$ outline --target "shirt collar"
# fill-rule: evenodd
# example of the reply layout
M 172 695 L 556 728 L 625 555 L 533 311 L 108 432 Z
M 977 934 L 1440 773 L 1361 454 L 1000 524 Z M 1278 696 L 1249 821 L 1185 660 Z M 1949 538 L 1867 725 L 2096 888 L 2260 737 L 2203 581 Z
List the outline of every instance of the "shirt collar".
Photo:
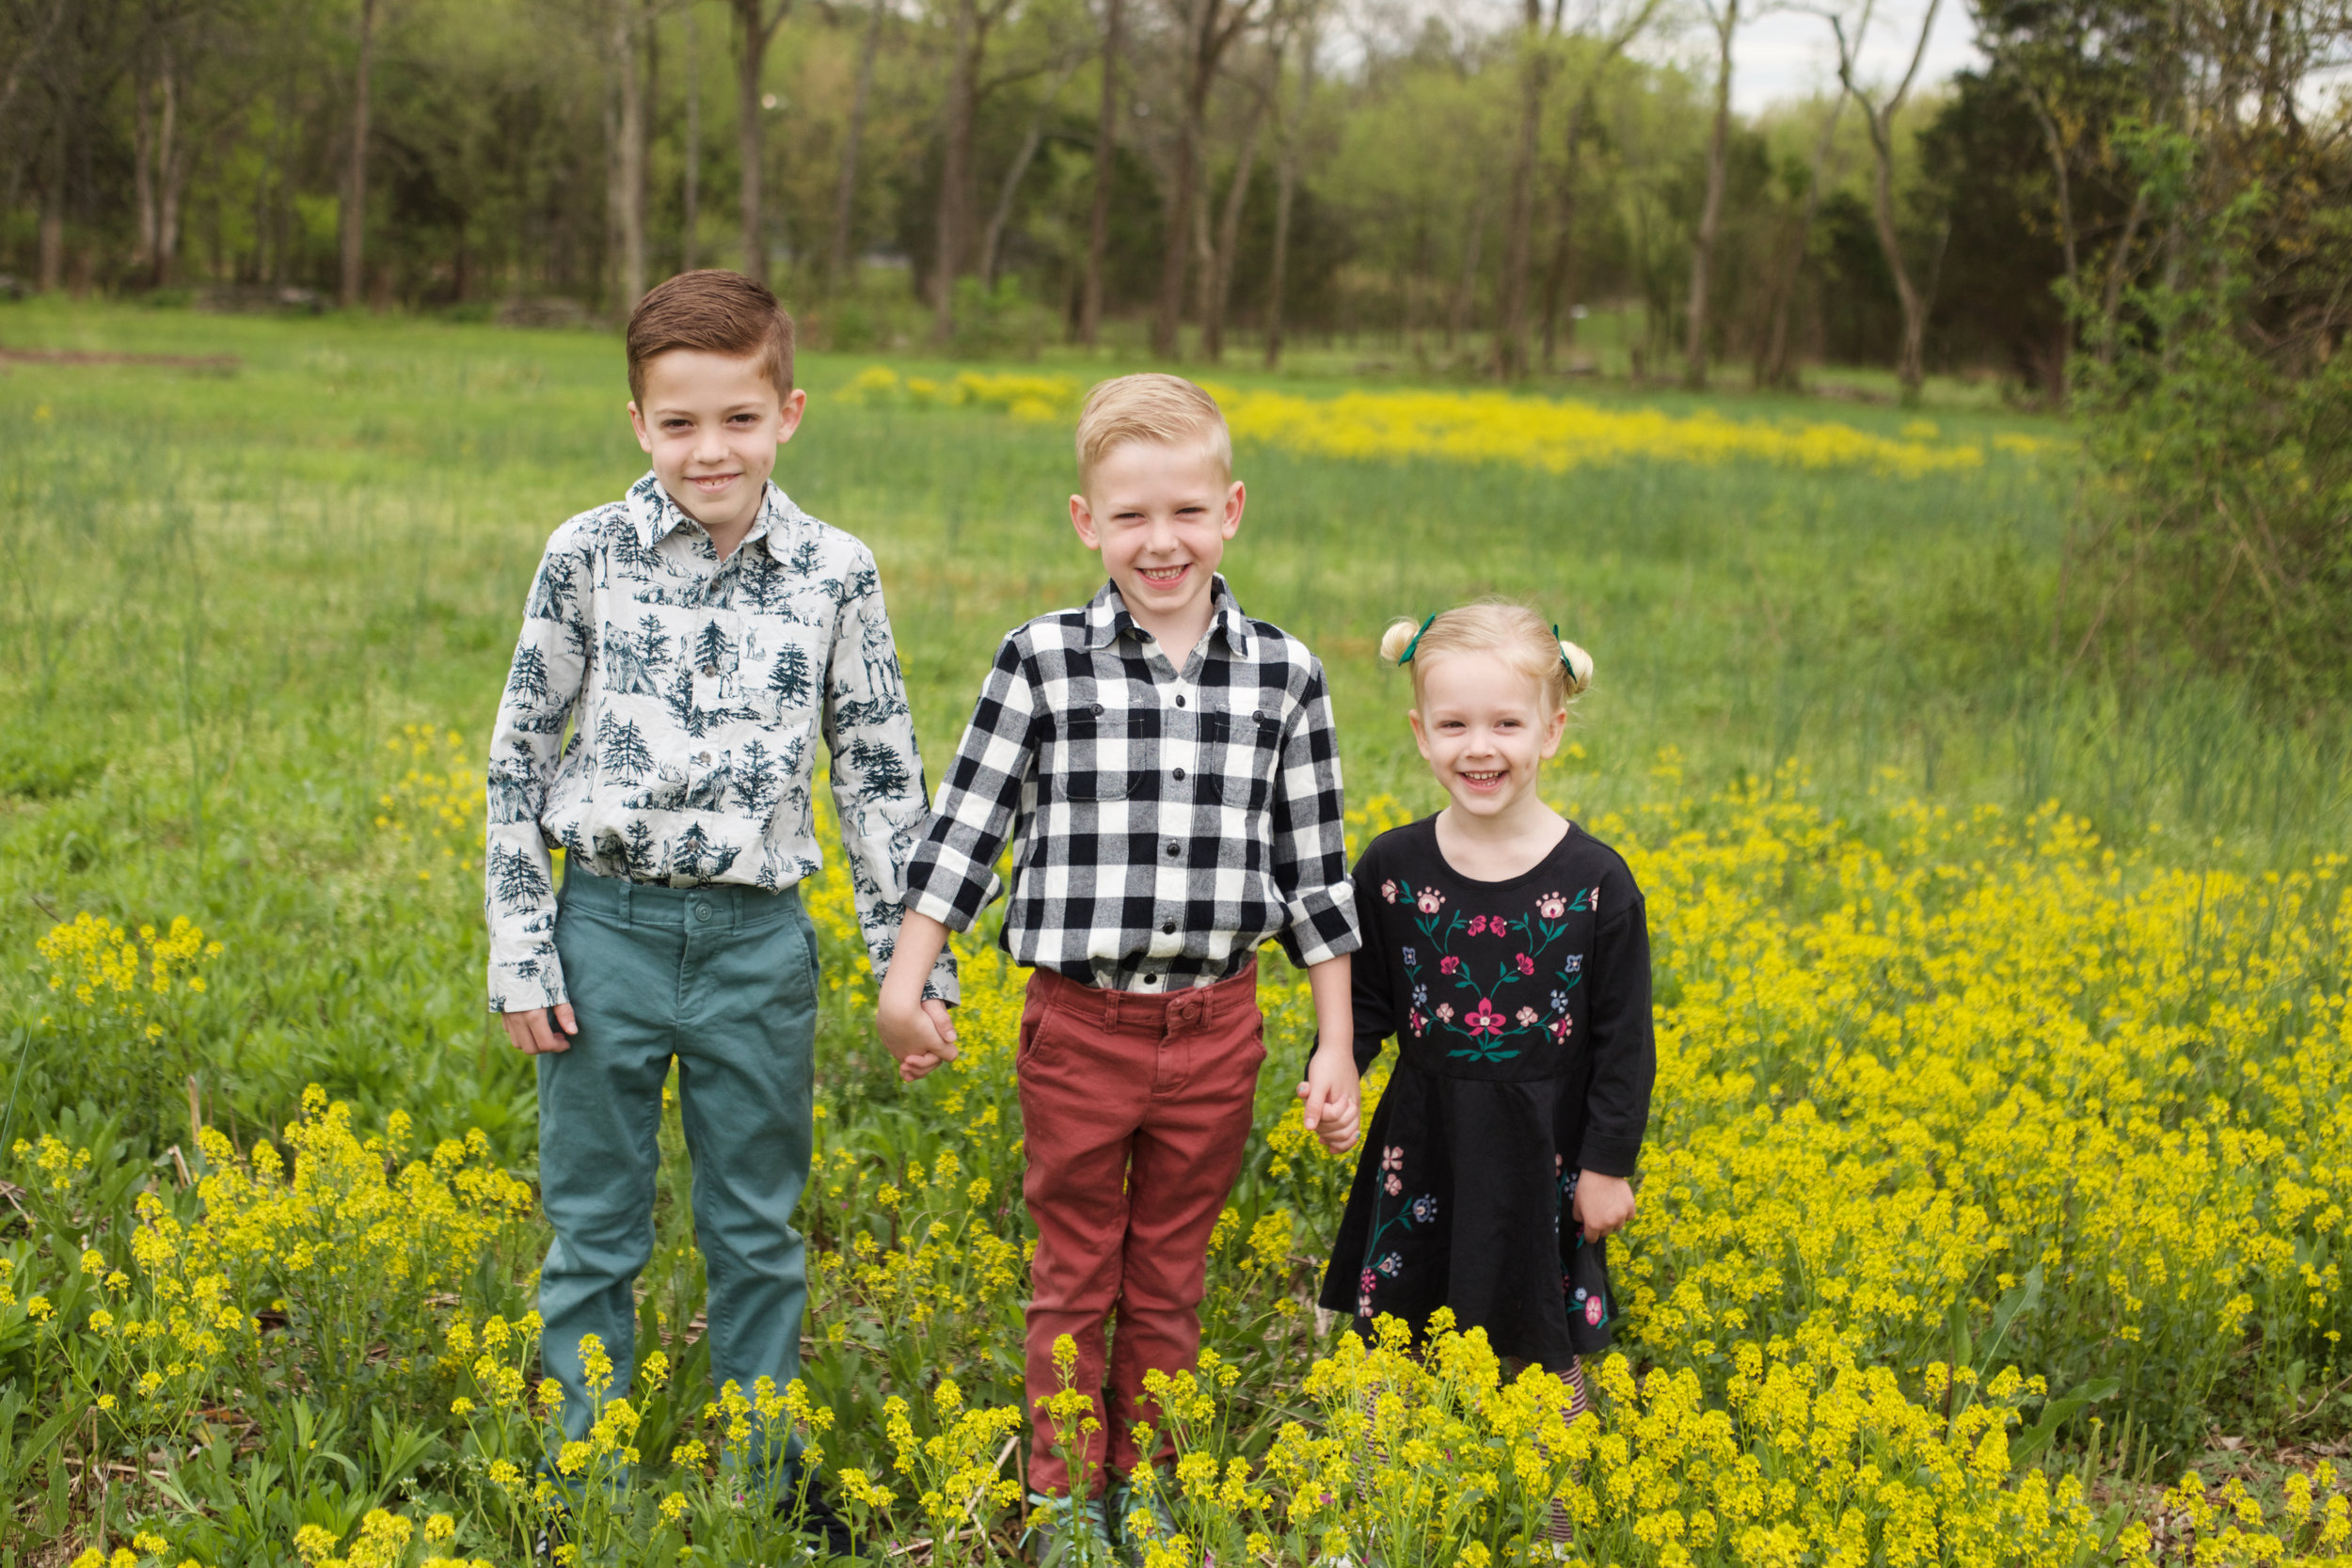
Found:
M 1133 631 L 1139 641 L 1145 635 L 1129 611 L 1114 581 L 1106 580 L 1087 609 L 1088 647 L 1098 650 L 1110 646 L 1121 632 Z M 1213 577 L 1211 631 L 1222 630 L 1229 650 L 1237 657 L 1252 657 L 1252 640 L 1246 618 L 1221 573 Z
M 655 472 L 649 471 L 630 486 L 626 499 L 641 545 L 649 550 L 679 528 L 690 524 L 701 528 L 667 492 Z M 786 564 L 800 510 L 771 480 L 766 483 L 760 512 L 743 544 L 762 543 L 778 564 Z

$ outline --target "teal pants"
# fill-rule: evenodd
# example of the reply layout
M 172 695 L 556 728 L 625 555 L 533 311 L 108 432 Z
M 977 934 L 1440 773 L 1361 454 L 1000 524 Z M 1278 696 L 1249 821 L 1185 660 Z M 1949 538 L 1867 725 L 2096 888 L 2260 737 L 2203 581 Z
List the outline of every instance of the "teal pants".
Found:
M 797 895 L 731 885 L 678 889 L 601 878 L 570 868 L 561 895 L 555 937 L 579 1030 L 567 1051 L 537 1056 L 542 1202 L 555 1234 L 539 1282 L 543 1367 L 564 1389 L 564 1432 L 580 1439 L 593 1421 L 580 1348 L 583 1335 L 597 1335 L 615 1369 L 606 1400 L 627 1395 L 634 1362 L 634 1283 L 652 1254 L 662 1086 L 675 1058 L 685 1138 L 692 1164 L 692 1211 L 707 1275 L 707 1328 L 714 1386 L 733 1380 L 748 1398 L 762 1375 L 781 1389 L 796 1375 L 806 1297 L 803 1239 L 788 1223 L 810 1172 L 817 964 L 816 938 Z

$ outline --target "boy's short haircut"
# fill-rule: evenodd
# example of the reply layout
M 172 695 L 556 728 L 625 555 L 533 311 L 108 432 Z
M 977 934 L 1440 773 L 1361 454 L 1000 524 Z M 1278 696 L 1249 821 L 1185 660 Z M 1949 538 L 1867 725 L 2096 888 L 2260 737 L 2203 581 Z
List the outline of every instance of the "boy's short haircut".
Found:
M 756 357 L 782 397 L 793 390 L 795 330 L 792 319 L 769 289 L 739 273 L 723 269 L 701 269 L 674 276 L 646 293 L 631 315 L 626 337 L 628 380 L 633 399 L 644 398 L 644 366 L 655 356 L 675 350 L 691 350 L 739 357 Z
M 1230 477 L 1232 457 L 1230 433 L 1218 404 L 1205 390 L 1184 377 L 1159 372 L 1142 372 L 1099 382 L 1089 393 L 1076 427 L 1075 447 L 1082 483 L 1111 451 L 1127 442 L 1143 441 L 1170 445 L 1197 445 L 1207 450 Z

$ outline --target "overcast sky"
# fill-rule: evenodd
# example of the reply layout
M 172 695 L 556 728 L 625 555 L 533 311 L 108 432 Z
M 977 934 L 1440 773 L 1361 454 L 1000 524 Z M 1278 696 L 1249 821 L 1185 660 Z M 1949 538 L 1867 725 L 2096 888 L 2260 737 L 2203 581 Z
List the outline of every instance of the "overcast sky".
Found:
M 1752 113 L 1778 102 L 1835 88 L 1836 56 L 1832 32 L 1820 14 L 1782 12 L 1766 16 L 1741 28 L 1735 55 L 1734 102 L 1742 113 Z M 1859 78 L 1864 85 L 1892 85 L 1899 80 L 1927 8 L 1926 0 L 1883 0 L 1866 42 Z M 1961 0 L 1943 0 L 1921 70 L 1920 87 L 1930 87 L 1981 60 L 1973 44 L 1970 11 Z
M 1734 105 L 1745 115 L 1777 103 L 1836 88 L 1836 52 L 1830 28 L 1818 10 L 1835 3 L 1849 18 L 1861 8 L 1859 0 L 1772 0 L 1777 4 L 1801 3 L 1815 8 L 1804 11 L 1774 10 L 1742 25 L 1737 39 L 1734 71 Z M 1359 0 L 1359 13 L 1394 40 L 1408 37 L 1432 13 L 1485 28 L 1513 25 L 1520 13 L 1519 0 Z M 1877 13 L 1863 48 L 1863 85 L 1891 87 L 1906 66 L 1930 0 L 1878 0 Z M 1916 91 L 1928 88 L 1978 63 L 1967 0 L 1942 0 Z M 1654 61 L 1680 60 L 1706 82 L 1713 73 L 1712 41 L 1695 5 L 1670 2 L 1668 9 L 1681 11 L 1680 24 L 1659 31 L 1638 54 Z M 1354 50 L 1344 33 L 1334 41 L 1343 59 Z M 1759 0 L 1742 0 L 1744 9 L 1754 13 Z

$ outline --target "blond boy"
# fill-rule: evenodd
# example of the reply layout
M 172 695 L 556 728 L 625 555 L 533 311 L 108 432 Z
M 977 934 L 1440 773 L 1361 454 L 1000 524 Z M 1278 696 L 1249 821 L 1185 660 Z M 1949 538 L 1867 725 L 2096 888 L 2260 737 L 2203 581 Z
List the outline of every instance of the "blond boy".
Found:
M 1084 1556 L 1105 1541 L 1099 1466 L 1111 1468 L 1110 1528 L 1122 1517 L 1122 1479 L 1152 1457 L 1136 1453 L 1133 1424 L 1153 1418 L 1143 1377 L 1197 1362 L 1207 1242 L 1243 1160 L 1264 1046 L 1255 993 L 1258 946 L 1275 940 L 1310 974 L 1320 1038 L 1301 1095 L 1308 1125 L 1338 1148 L 1352 1143 L 1358 1117 L 1346 957 L 1360 942 L 1345 863 L 1339 757 L 1323 669 L 1305 646 L 1272 625 L 1246 617 L 1217 570 L 1247 502 L 1220 410 L 1202 389 L 1175 376 L 1141 373 L 1101 383 L 1087 399 L 1075 439 L 1082 488 L 1068 503 L 1077 539 L 1102 557 L 1109 579 L 1088 606 L 1038 617 L 1004 638 L 939 797 L 929 833 L 910 863 L 898 962 L 881 995 L 882 1037 L 912 1079 L 956 1052 L 921 1006 L 921 972 L 1001 891 L 990 869 L 1009 839 L 1014 870 L 1003 936 L 1016 961 L 1032 968 L 1017 1058 L 1026 1154 L 1025 1199 L 1040 1234 L 1026 1322 L 1026 1393 L 1036 1414 L 1030 1478 L 1057 1559 Z M 1076 1387 L 1108 1397 L 1090 1439 L 1057 1432 L 1041 1405 L 1059 1386 L 1052 1347 L 1065 1334 L 1077 1345 Z M 1106 1369 L 1104 1324 L 1118 1326 Z

